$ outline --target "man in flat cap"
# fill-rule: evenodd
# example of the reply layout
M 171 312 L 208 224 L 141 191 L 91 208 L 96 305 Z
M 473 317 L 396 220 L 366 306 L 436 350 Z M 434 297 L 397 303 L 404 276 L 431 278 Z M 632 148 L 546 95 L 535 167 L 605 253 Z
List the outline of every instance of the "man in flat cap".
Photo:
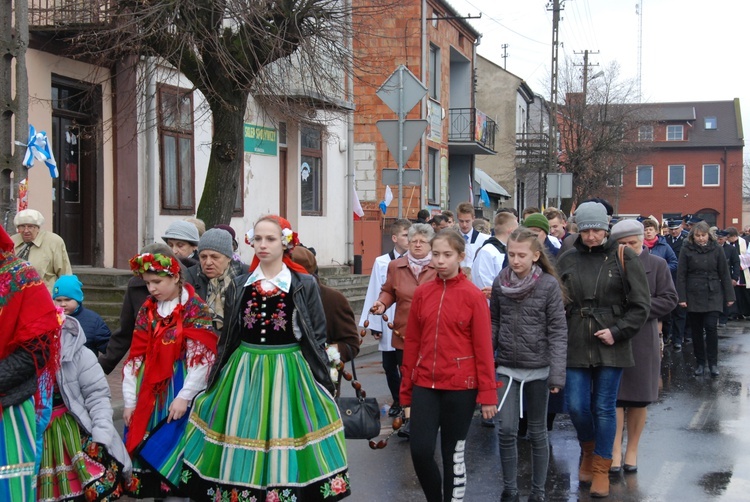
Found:
M 26 209 L 17 213 L 14 219 L 14 224 L 18 233 L 12 236 L 15 247 L 15 255 L 21 259 L 29 262 L 35 269 L 44 282 L 50 292 L 56 280 L 63 275 L 71 275 L 72 271 L 65 243 L 61 237 L 54 233 L 41 228 L 45 220 L 44 216 L 38 211 L 31 209 Z

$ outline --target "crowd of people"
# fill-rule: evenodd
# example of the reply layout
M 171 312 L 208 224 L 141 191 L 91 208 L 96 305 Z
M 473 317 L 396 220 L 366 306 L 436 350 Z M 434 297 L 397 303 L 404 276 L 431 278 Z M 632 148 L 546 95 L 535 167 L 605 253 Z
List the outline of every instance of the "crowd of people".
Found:
M 351 494 L 344 427 L 336 401 L 335 367 L 358 356 L 360 339 L 354 313 L 343 294 L 318 283 L 315 251 L 304 246 L 288 221 L 276 215 L 261 216 L 244 238 L 254 251 L 250 265 L 242 262 L 234 229 L 224 224 L 207 230 L 199 220 L 173 222 L 159 242 L 147 245 L 129 261 L 133 276 L 127 286 L 118 329 L 112 333 L 99 315 L 84 305 L 83 285 L 72 272 L 63 240 L 45 229 L 42 213 L 27 210 L 17 213 L 15 236 L 0 229 L 0 406 L 0 497 L 4 500 L 114 500 L 123 495 L 162 500 L 340 500 Z M 653 217 L 616 220 L 607 201 L 595 199 L 581 203 L 570 218 L 557 208 L 527 208 L 519 218 L 513 209 L 499 209 L 492 222 L 477 217 L 470 202 L 436 215 L 421 212 L 418 223 L 399 218 L 389 227 L 393 249 L 375 260 L 359 327 L 369 328 L 379 347 L 399 436 L 408 439 L 415 472 L 428 502 L 463 500 L 467 488 L 466 439 L 477 406 L 484 426 L 498 427 L 504 502 L 519 501 L 517 437 L 525 436 L 531 443 L 531 490 L 528 501 L 544 501 L 549 457 L 549 435 L 556 413 L 567 412 L 575 428 L 581 453 L 578 481 L 594 497 L 608 497 L 610 476 L 638 472 L 638 445 L 646 424 L 648 405 L 658 399 L 660 365 L 665 343 L 677 352 L 690 340 L 695 357 L 694 376 L 719 377 L 718 328 L 727 321 L 750 315 L 750 253 L 736 228 L 716 229 L 695 218 L 661 223 Z M 123 440 L 115 428 L 106 376 L 123 361 Z M 434 458 L 439 434 L 442 469 Z

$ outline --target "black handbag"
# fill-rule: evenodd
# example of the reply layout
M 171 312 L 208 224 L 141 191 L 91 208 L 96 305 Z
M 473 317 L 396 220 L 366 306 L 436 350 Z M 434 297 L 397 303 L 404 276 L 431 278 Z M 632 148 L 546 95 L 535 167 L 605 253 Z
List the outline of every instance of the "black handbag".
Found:
M 379 406 L 376 398 L 367 398 L 365 391 L 361 389 L 361 384 L 357 381 L 355 365 L 353 359 L 351 362 L 353 379 L 351 383 L 353 388 L 355 389 L 356 397 L 341 397 L 340 392 L 341 376 L 345 373 L 343 369 L 340 371 L 338 388 L 336 397 L 336 401 L 339 408 L 344 427 L 345 439 L 363 439 L 368 440 L 379 435 L 381 430 Z

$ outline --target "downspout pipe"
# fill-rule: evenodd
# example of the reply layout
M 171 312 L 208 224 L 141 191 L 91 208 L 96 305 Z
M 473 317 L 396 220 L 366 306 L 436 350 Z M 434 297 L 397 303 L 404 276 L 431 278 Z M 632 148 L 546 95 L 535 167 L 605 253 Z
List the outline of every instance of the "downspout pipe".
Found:
M 427 0 L 422 0 L 421 21 L 422 46 L 420 67 L 421 69 L 421 79 L 423 83 L 427 83 L 427 65 L 428 39 L 427 34 L 428 30 L 427 23 Z M 421 144 L 420 166 L 422 171 L 422 176 L 420 190 L 420 204 L 418 211 L 426 207 L 426 174 L 429 175 L 427 167 L 427 146 L 426 137 L 423 137 Z M 428 97 L 426 94 L 421 101 L 421 117 L 427 120 L 427 109 Z M 439 152 L 437 165 L 435 167 L 436 172 L 441 172 L 440 161 L 440 156 L 442 152 Z M 442 191 L 439 185 L 437 188 L 439 194 Z M 403 217 L 408 218 L 408 214 Z
M 146 129 L 145 160 L 144 164 L 146 185 L 144 192 L 146 194 L 145 229 L 144 244 L 155 242 L 155 227 L 156 195 L 158 184 L 157 174 L 156 155 L 158 139 L 156 115 L 156 72 L 154 59 L 149 57 L 142 57 L 141 60 L 145 62 L 145 74 L 146 86 L 144 98 Z
M 724 149 L 722 158 L 723 172 L 723 183 L 722 181 L 723 189 L 723 228 L 727 228 L 727 185 L 728 179 L 727 174 L 727 149 L 725 146 Z
M 347 263 L 352 266 L 354 265 L 354 232 L 353 209 L 352 195 L 355 188 L 354 151 L 354 112 L 353 107 L 347 112 L 347 164 L 346 185 L 348 192 L 347 200 L 346 225 L 346 247 Z M 354 105 L 354 75 L 353 64 L 352 1 L 348 0 L 346 2 L 349 32 L 347 36 L 348 53 L 347 70 L 347 99 Z

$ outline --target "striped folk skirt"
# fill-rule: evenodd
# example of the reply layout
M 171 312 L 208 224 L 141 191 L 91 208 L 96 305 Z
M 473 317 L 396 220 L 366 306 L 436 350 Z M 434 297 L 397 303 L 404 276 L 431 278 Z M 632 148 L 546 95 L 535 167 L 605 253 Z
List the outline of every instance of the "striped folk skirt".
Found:
M 261 347 L 242 343 L 229 359 L 212 388 L 197 397 L 187 427 L 181 484 L 194 500 L 273 501 L 327 501 L 340 500 L 350 494 L 343 426 L 336 404 L 329 392 L 315 380 L 298 344 L 270 347 Z
M 122 494 L 121 477 L 123 466 L 110 455 L 104 446 L 93 441 L 90 435 L 83 430 L 65 407 L 61 406 L 53 410 L 52 419 L 43 436 L 43 450 L 38 482 L 38 501 L 53 502 L 68 500 L 103 501 L 116 500 Z
M 164 427 L 169 413 L 169 406 L 182 388 L 186 374 L 186 367 L 183 359 L 175 362 L 173 376 L 162 395 L 157 396 L 153 412 L 150 418 L 145 437 L 132 456 L 133 470 L 132 478 L 127 487 L 127 494 L 137 499 L 150 498 L 164 498 L 170 496 L 182 496 L 168 481 L 160 471 L 160 465 L 153 465 L 157 463 L 151 458 L 144 458 L 141 451 L 154 451 L 148 447 L 151 433 Z M 169 458 L 182 447 L 178 437 L 178 440 L 166 446 L 170 450 L 163 453 Z M 136 382 L 136 392 L 139 392 L 145 367 L 147 360 L 139 369 Z M 124 434 L 127 439 L 127 427 Z
M 34 399 L 30 398 L 21 404 L 4 408 L 0 420 L 0 501 L 34 501 L 36 496 L 35 456 L 36 452 L 36 421 Z

